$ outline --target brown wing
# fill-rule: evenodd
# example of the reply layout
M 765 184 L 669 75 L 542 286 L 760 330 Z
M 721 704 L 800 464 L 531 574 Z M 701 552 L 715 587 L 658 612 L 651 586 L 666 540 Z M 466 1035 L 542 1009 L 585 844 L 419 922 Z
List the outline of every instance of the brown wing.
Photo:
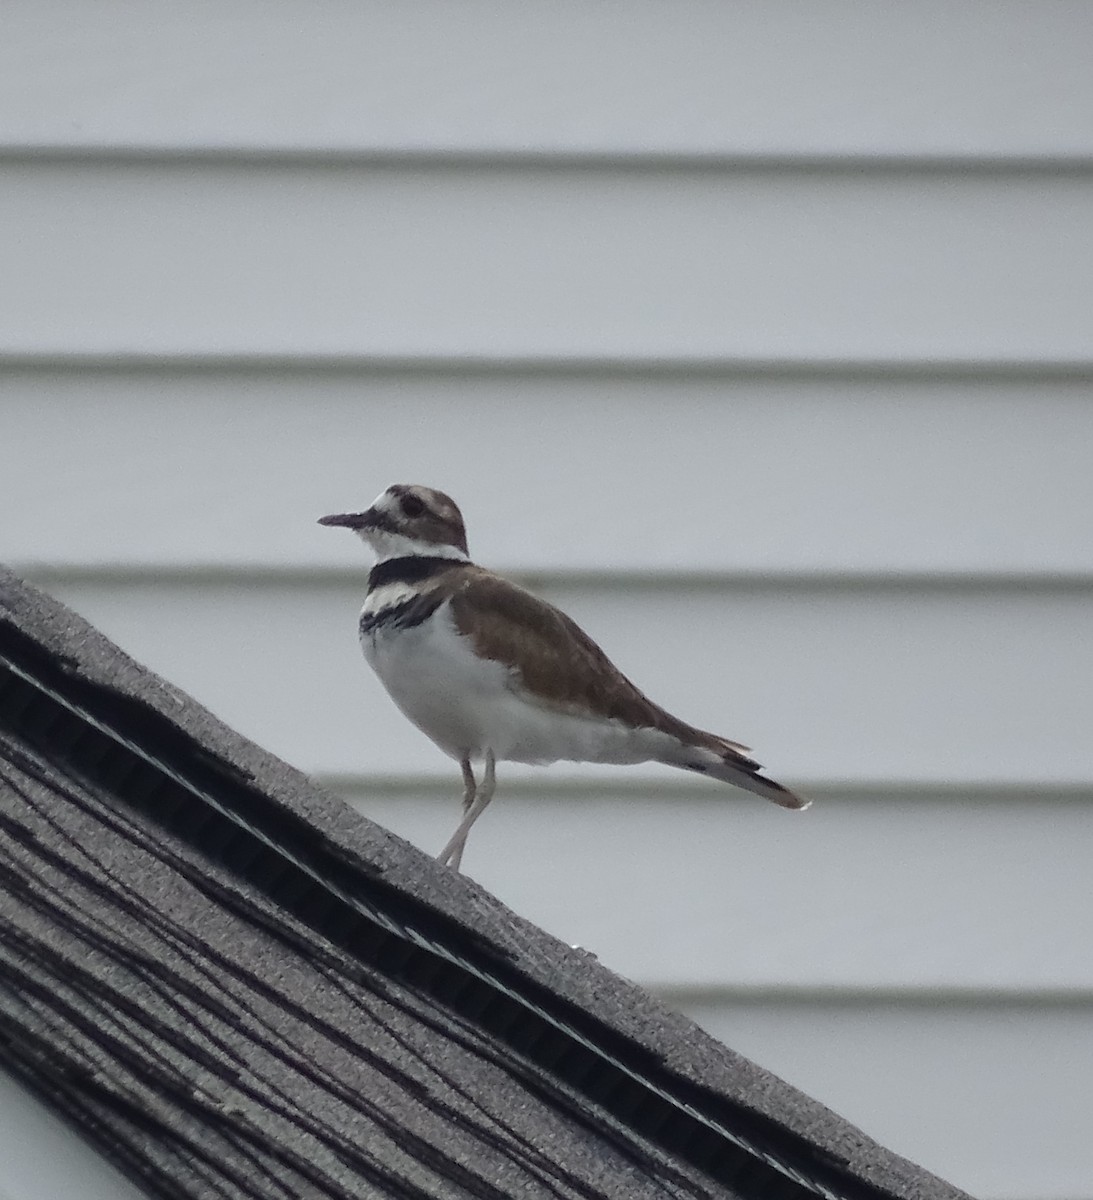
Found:
M 650 700 L 614 666 L 602 649 L 570 618 L 550 604 L 514 584 L 477 567 L 467 567 L 452 594 L 452 608 L 458 630 L 473 641 L 477 653 L 508 665 L 527 688 L 542 697 L 545 704 L 565 710 L 589 709 L 608 718 L 616 718 L 638 726 L 653 727 L 686 738 L 713 738 L 672 716 Z M 747 749 L 724 739 L 712 739 L 723 743 L 728 751 Z

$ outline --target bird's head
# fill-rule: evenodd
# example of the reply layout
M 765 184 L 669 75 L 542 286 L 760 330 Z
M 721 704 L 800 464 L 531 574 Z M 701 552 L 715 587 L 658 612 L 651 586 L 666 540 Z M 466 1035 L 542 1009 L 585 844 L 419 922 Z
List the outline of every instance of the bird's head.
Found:
M 444 493 L 421 485 L 396 484 L 389 487 L 364 512 L 327 515 L 319 519 L 321 525 L 346 527 L 357 533 L 374 551 L 378 562 L 389 559 L 416 556 L 443 557 L 466 561 L 469 555 L 463 518 L 455 502 Z

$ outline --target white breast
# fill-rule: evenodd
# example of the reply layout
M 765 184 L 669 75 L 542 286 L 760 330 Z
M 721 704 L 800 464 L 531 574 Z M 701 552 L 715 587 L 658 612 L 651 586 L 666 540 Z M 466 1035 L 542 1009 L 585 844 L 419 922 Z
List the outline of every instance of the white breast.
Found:
M 497 759 L 539 764 L 559 760 L 628 763 L 647 761 L 663 750 L 664 735 L 652 730 L 635 730 L 617 721 L 574 713 L 562 713 L 542 706 L 521 690 L 517 677 L 503 664 L 478 657 L 454 624 L 449 601 L 420 624 L 409 628 L 376 628 L 361 637 L 364 655 L 401 711 L 451 757 L 480 759 L 489 748 Z M 366 604 L 364 613 L 370 616 L 410 596 L 388 594 L 382 605 Z M 386 585 L 384 592 L 404 585 Z
M 367 595 L 362 611 L 362 617 L 372 617 L 388 609 L 393 608 L 406 601 L 414 599 L 418 594 L 418 589 L 412 585 L 399 581 L 395 581 L 373 588 Z

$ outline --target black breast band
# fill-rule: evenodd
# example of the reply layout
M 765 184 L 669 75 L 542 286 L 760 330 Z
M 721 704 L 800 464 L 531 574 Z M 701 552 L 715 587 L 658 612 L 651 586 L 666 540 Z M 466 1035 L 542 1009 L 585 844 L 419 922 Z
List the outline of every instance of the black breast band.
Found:
M 359 629 L 361 635 L 369 634 L 378 629 L 408 629 L 420 624 L 428 618 L 447 598 L 445 593 L 439 590 L 431 590 L 411 598 L 404 600 L 374 613 L 361 615 Z

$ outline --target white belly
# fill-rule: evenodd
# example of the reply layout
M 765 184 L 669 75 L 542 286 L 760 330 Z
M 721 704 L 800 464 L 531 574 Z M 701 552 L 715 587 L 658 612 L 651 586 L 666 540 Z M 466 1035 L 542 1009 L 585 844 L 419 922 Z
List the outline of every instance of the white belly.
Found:
M 361 637 L 363 652 L 401 712 L 454 759 L 479 759 L 490 749 L 497 759 L 539 764 L 561 760 L 635 764 L 656 757 L 666 736 L 652 730 L 635 730 L 617 721 L 554 711 L 523 697 L 513 673 L 501 663 L 480 659 L 456 629 L 447 603 L 420 625 L 402 629 L 376 629 Z

